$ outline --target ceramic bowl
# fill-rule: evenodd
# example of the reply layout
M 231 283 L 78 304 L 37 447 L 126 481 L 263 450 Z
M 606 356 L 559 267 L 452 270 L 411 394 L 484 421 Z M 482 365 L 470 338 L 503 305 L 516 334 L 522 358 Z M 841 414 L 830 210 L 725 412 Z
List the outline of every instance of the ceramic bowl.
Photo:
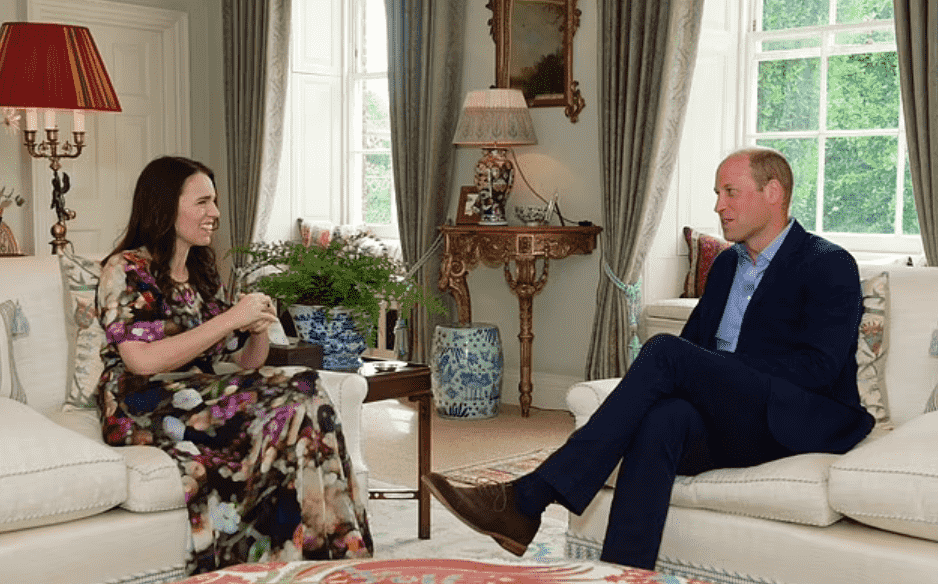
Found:
M 517 218 L 526 225 L 533 226 L 542 225 L 546 223 L 547 206 L 525 205 L 517 205 L 515 208 L 515 213 Z

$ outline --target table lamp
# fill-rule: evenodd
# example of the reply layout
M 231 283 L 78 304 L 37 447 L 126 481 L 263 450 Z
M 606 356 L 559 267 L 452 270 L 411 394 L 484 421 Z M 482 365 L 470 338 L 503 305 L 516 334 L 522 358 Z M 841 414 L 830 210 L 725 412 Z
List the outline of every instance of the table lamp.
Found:
M 469 92 L 464 101 L 453 143 L 459 145 L 482 147 L 483 155 L 476 165 L 474 183 L 479 193 L 480 225 L 506 225 L 505 204 L 512 188 L 514 177 L 513 165 L 507 157 L 508 148 L 519 145 L 532 145 L 537 143 L 532 121 L 522 91 L 513 89 L 489 89 Z
M 64 195 L 69 189 L 69 176 L 64 173 L 59 177 L 60 158 L 77 158 L 85 145 L 85 111 L 121 112 L 117 96 L 89 30 L 85 27 L 44 23 L 6 22 L 0 28 L 0 107 L 25 110 L 25 145 L 31 157 L 48 159 L 53 173 L 52 209 L 56 212 L 58 221 L 51 229 L 53 254 L 59 254 L 68 244 L 65 221 L 75 218 L 75 212 L 65 207 Z M 56 110 L 73 111 L 72 142 L 59 143 Z M 44 110 L 45 141 L 36 142 L 39 110 Z

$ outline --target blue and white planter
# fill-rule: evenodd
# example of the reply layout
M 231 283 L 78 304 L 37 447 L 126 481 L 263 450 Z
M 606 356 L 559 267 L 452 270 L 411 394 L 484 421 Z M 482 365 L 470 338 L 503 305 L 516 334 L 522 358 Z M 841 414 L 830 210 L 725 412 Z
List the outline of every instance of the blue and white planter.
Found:
M 365 338 L 357 329 L 349 311 L 341 308 L 328 309 L 322 306 L 290 305 L 288 310 L 293 320 L 298 336 L 302 341 L 323 346 L 323 368 L 327 370 L 357 370 L 362 364 L 361 355 L 366 348 Z
M 431 359 L 431 380 L 435 409 L 442 418 L 481 419 L 493 417 L 498 414 L 501 395 L 503 356 L 498 327 L 494 325 L 481 323 L 473 323 L 465 325 L 441 325 L 436 327 L 432 345 L 433 355 Z

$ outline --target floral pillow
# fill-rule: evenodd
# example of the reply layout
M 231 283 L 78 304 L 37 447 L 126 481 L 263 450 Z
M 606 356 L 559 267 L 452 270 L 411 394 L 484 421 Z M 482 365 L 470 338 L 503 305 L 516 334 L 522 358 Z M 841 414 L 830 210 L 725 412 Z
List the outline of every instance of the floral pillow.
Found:
M 858 367 L 857 382 L 861 403 L 876 420 L 876 426 L 887 429 L 893 428 L 886 398 L 885 375 L 885 368 L 888 338 L 888 329 L 889 287 L 888 272 L 881 273 L 861 280 L 863 299 L 863 312 L 859 329 L 858 346 L 856 356 Z
M 0 397 L 5 397 L 26 403 L 26 395 L 16 371 L 14 355 L 14 342 L 17 338 L 28 335 L 29 329 L 28 323 L 18 303 L 12 300 L 8 300 L 0 303 Z
M 96 300 L 96 292 L 101 271 L 100 263 L 66 252 L 59 256 L 65 292 L 66 326 L 69 344 L 69 367 L 65 405 L 66 409 L 79 409 L 96 408 L 96 388 L 104 366 L 100 353 L 101 349 L 106 343 L 105 333 L 99 322 Z
M 684 227 L 683 231 L 689 252 L 689 270 L 685 279 L 684 289 L 681 298 L 699 298 L 703 294 L 708 274 L 716 257 L 723 251 L 733 244 L 715 236 L 700 232 L 690 227 Z

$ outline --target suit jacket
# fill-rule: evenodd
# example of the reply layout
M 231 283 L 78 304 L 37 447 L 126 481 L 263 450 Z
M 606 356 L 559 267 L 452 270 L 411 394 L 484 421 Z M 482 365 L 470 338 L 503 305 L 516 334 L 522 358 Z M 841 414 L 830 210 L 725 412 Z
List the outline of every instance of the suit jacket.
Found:
M 736 351 L 732 356 L 769 377 L 768 424 L 777 441 L 794 452 L 846 452 L 870 432 L 875 419 L 861 406 L 856 382 L 858 329 L 862 313 L 862 295 L 856 262 L 845 249 L 806 231 L 796 220 L 756 289 L 743 318 Z M 715 337 L 737 268 L 737 253 L 731 248 L 718 255 L 709 273 L 704 293 L 683 329 L 681 336 L 707 349 L 716 350 Z

